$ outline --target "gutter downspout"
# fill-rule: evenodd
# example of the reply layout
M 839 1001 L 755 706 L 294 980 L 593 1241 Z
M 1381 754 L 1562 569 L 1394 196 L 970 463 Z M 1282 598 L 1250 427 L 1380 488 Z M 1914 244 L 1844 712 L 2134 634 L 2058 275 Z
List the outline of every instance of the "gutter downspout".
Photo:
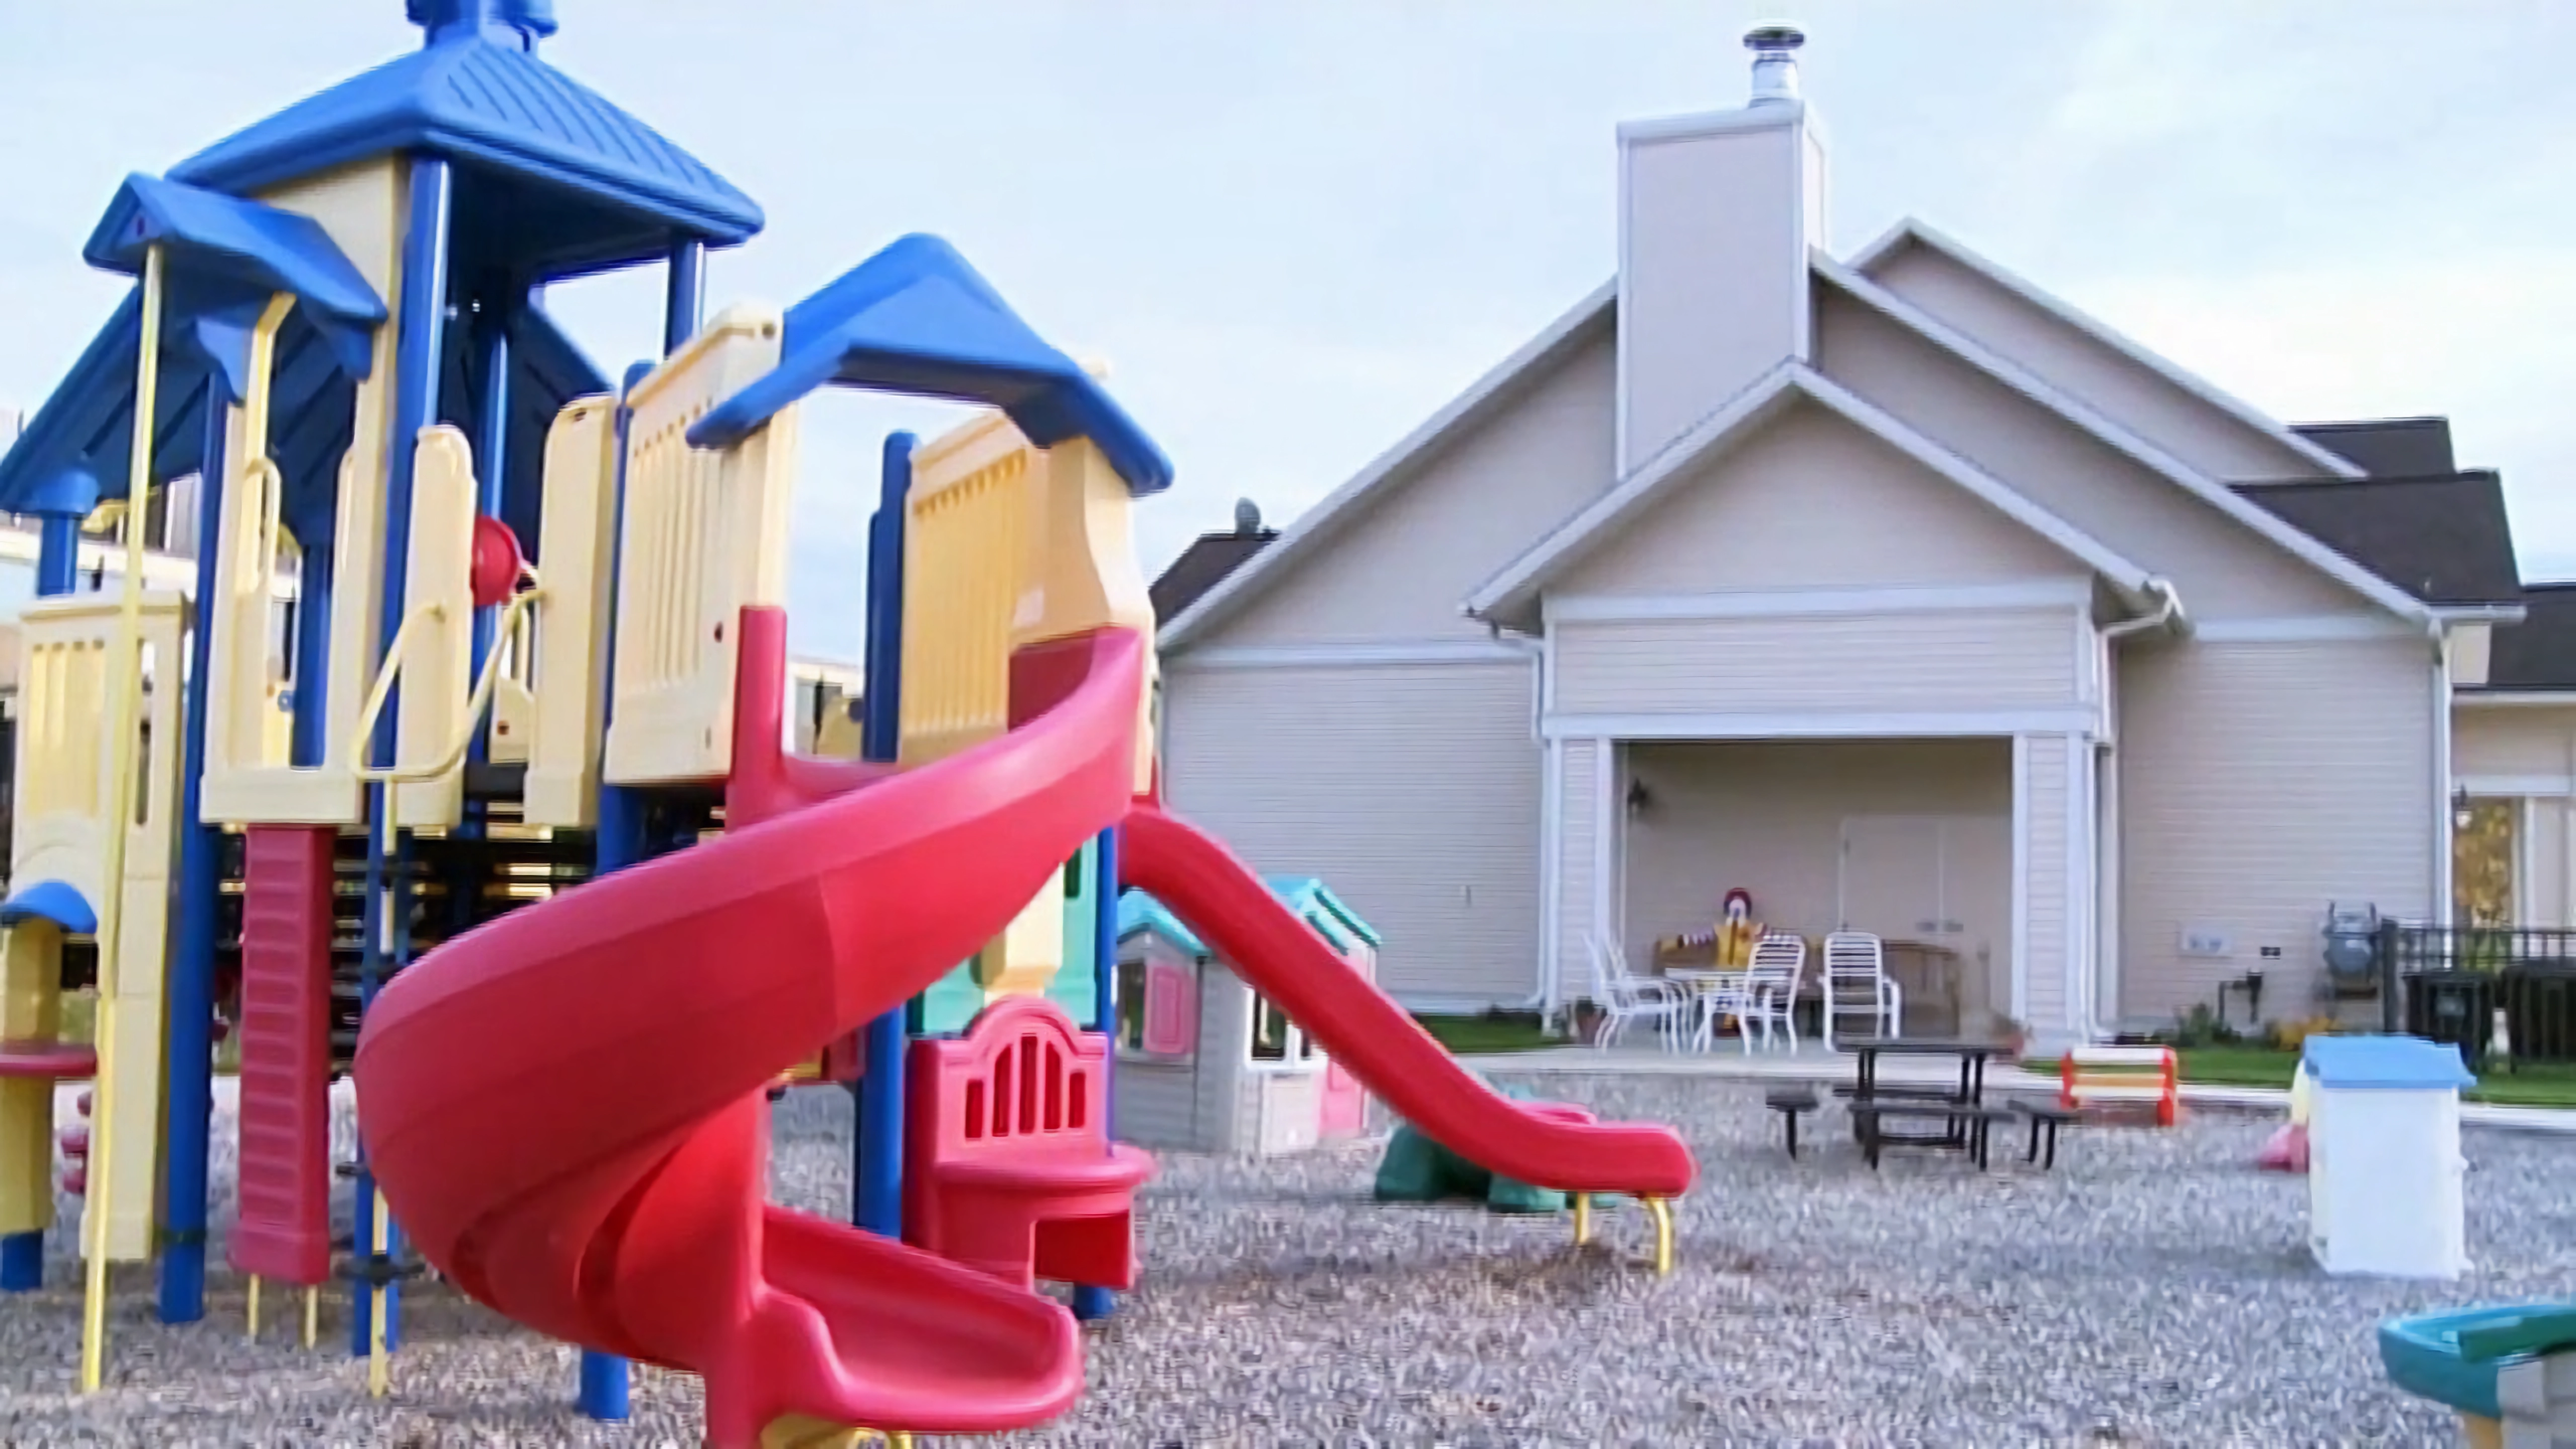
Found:
M 2122 854 L 2120 848 L 2121 763 L 2115 735 L 2111 767 L 2104 781 L 2108 791 L 2097 793 L 2094 815 L 2098 842 L 2107 839 L 2111 867 L 2107 897 L 2111 908 L 2106 914 L 2100 907 L 2106 896 L 2099 879 L 2096 886 L 2094 991 L 2084 1000 L 2079 1027 L 2093 1040 L 2106 1040 L 2117 1034 L 2103 1019 L 2102 1006 L 2107 1000 L 2115 1014 L 2119 997 L 2121 958 L 2119 940 Z M 2161 601 L 2152 614 L 2102 627 L 2098 632 L 2105 645 L 2106 695 L 2112 686 L 2107 676 L 2116 655 L 2109 647 L 2125 637 L 2186 622 L 2179 594 L 2170 580 L 2153 576 L 2145 581 L 2146 591 Z M 2100 847 L 2097 843 L 2097 872 L 2101 870 Z
M 2427 623 L 2427 632 L 2433 646 L 2434 680 L 2431 735 L 2434 824 L 2432 860 L 2432 898 L 2429 918 L 2446 930 L 2454 923 L 2453 877 L 2456 821 L 2453 812 L 2452 727 L 2452 686 L 2451 632 L 2442 618 L 2436 617 Z
M 1545 640 L 1507 631 L 1498 623 L 1475 613 L 1471 606 L 1461 605 L 1461 614 L 1485 626 L 1491 639 L 1528 655 L 1533 665 L 1532 735 L 1540 750 L 1543 774 L 1541 784 L 1543 829 L 1554 823 L 1546 820 L 1545 798 L 1550 787 L 1544 732 L 1548 651 Z M 1504 1009 L 1520 1011 L 1536 1010 L 1548 1018 L 1560 1008 L 1561 971 L 1556 952 L 1543 941 L 1540 953 L 1541 967 L 1536 991 L 1529 996 L 1508 1004 Z M 1542 902 L 1540 917 L 1543 927 L 1548 917 L 1547 902 Z M 1550 848 L 1548 842 L 1541 840 L 1542 851 Z

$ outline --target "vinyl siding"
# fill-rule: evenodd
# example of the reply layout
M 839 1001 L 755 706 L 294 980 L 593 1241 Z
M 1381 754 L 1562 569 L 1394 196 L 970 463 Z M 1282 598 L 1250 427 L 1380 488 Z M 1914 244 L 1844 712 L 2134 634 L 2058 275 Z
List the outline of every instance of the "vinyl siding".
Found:
M 2570 888 L 2571 828 L 2569 801 L 2563 798 L 2530 798 L 2518 828 L 2528 827 L 2525 839 L 2521 843 L 2521 873 L 2517 914 L 2525 925 L 2562 929 L 2576 927 Z
M 1413 476 L 1390 479 L 1344 532 L 1294 564 L 1193 646 L 1349 643 L 1398 639 L 1487 637 L 1484 626 L 1461 616 L 1460 604 L 1467 594 L 1612 482 L 1614 359 L 1609 327 L 1477 429 L 1413 468 Z
M 2329 902 L 2375 903 L 2383 914 L 2421 920 L 2431 914 L 2435 841 L 2431 714 L 2436 676 L 2423 641 L 2300 643 L 2183 642 L 2121 651 L 2119 760 L 2122 810 L 2121 1012 L 2160 1019 L 2214 999 L 2217 984 L 2255 968 L 2266 972 L 2265 1014 L 2292 1017 L 2309 1012 L 2319 971 L 2319 930 Z M 2185 925 L 2214 926 L 2233 939 L 2228 958 L 2183 958 L 2178 940 Z
M 2014 362 L 2211 477 L 2236 481 L 2316 477 L 2320 468 L 2285 444 L 2220 409 L 1956 261 L 1926 248 L 1914 246 L 1899 250 L 1874 271 L 1874 282 Z
M 2016 934 L 2022 986 L 2019 1016 L 2035 1037 L 2063 1040 L 2073 1028 L 2067 980 L 2071 922 L 2069 852 L 2069 739 L 2064 736 L 2029 736 L 2017 743 L 2016 808 L 2020 859 L 2016 862 L 2017 898 L 2022 919 Z
M 1561 844 L 1556 911 L 1558 982 L 1568 999 L 1590 992 L 1589 934 L 1602 927 L 1597 918 L 1599 847 L 1599 758 L 1604 742 L 1588 739 L 1568 739 L 1561 744 L 1562 791 L 1558 808 L 1558 838 Z M 1630 964 L 1642 968 L 1645 958 L 1630 950 Z
M 1317 875 L 1384 935 L 1380 982 L 1393 996 L 1420 1000 L 1516 1001 L 1535 991 L 1538 944 L 1542 753 L 1532 734 L 1534 666 L 1517 662 L 1386 666 L 1189 668 L 1185 654 L 1165 674 L 1168 729 L 1166 794 L 1174 809 L 1215 832 L 1262 872 Z
M 1558 623 L 1551 626 L 1556 658 L 1555 711 L 1558 715 L 1709 714 L 1753 715 L 1843 710 L 1876 713 L 2070 706 L 2079 702 L 2079 635 L 2068 609 L 1939 610 L 1908 613 Z
M 2565 708 L 2469 708 L 2453 710 L 2453 768 L 2461 776 L 2566 778 L 2576 773 L 2576 706 Z
M 2174 581 L 2196 619 L 2301 616 L 2344 613 L 2376 617 L 2382 612 L 2353 590 L 2040 405 L 1844 294 L 1821 292 L 1817 311 L 1822 371 L 2090 536 L 2101 539 L 2141 566 Z
M 1695 594 L 1736 589 L 1837 588 L 1969 584 L 2083 576 L 2083 566 L 1994 508 L 1819 405 L 1801 401 L 1685 480 L 1575 567 L 1551 591 L 1566 595 Z

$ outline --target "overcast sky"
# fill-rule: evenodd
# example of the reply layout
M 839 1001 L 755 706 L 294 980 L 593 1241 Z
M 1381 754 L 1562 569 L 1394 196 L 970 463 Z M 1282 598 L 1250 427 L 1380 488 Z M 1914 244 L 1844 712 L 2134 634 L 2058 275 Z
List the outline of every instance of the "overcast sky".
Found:
M 1180 485 L 1143 511 L 1149 569 L 1251 496 L 1274 522 L 1293 518 L 1612 271 L 1615 122 L 1742 101 L 1747 25 L 1785 13 L 1809 31 L 1804 82 L 1832 137 L 1832 246 L 1846 253 L 1914 214 L 2286 419 L 2446 413 L 2466 464 L 2503 468 L 2527 577 L 2576 575 L 2572 337 L 2576 332 L 2574 5 L 2538 0 L 1325 0 L 1261 6 L 1200 0 L 561 0 L 549 59 L 696 153 L 766 206 L 769 231 L 711 266 L 711 298 L 792 303 L 906 230 L 945 233 L 1059 346 L 1110 360 L 1116 392 L 1177 459 Z M 162 170 L 241 126 L 418 43 L 399 0 L 0 0 L 0 403 L 41 403 L 125 285 L 83 268 L 79 246 L 125 173 Z M 797 513 L 797 649 L 856 657 L 861 536 L 883 430 L 940 427 L 944 411 L 833 397 L 813 408 Z M 658 343 L 658 272 L 561 288 L 550 301 L 610 376 Z

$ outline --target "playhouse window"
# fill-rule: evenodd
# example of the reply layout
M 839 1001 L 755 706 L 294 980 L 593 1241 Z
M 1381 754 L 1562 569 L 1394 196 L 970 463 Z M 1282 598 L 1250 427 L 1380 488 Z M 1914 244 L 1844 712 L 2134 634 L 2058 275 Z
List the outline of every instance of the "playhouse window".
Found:
M 1142 960 L 1121 960 L 1116 963 L 1113 979 L 1115 1046 L 1123 1054 L 1142 1054 L 1145 1040 L 1147 984 L 1147 966 Z
M 1117 962 L 1112 979 L 1113 994 L 1114 1048 L 1120 1056 L 1170 1063 L 1188 1063 L 1196 1054 L 1198 977 L 1194 967 L 1173 962 L 1128 959 Z
M 1252 1028 L 1249 1046 L 1250 1059 L 1255 1063 L 1277 1066 L 1315 1061 L 1321 1057 L 1320 1048 L 1275 1005 L 1257 994 L 1252 996 Z

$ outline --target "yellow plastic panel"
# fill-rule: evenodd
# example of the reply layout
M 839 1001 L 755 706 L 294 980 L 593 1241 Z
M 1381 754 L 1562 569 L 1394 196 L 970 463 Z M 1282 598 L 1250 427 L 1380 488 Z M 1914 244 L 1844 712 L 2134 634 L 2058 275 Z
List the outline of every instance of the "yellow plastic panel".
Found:
M 931 763 L 998 736 L 1008 728 L 1009 661 L 1032 510 L 1043 478 L 1044 458 L 996 411 L 978 417 L 916 451 L 907 506 L 899 757 L 906 766 Z
M 537 615 L 538 656 L 522 729 L 532 736 L 519 744 L 525 751 L 524 820 L 531 825 L 587 829 L 595 823 L 609 657 L 603 635 L 612 604 L 610 558 L 615 522 L 615 403 L 610 397 L 577 398 L 561 410 L 549 430 L 544 458 L 542 518 L 538 554 L 543 572 L 544 598 Z M 508 759 L 502 734 L 520 713 L 505 679 L 496 700 L 492 759 Z
M 1155 622 L 1146 581 L 1133 549 L 1132 500 L 1126 484 L 1089 440 L 1079 438 L 1047 450 L 1028 538 L 1023 590 L 1014 613 L 1014 644 L 1022 646 L 1112 627 L 1136 630 L 1145 642 L 1147 670 L 1138 702 L 1136 788 L 1141 792 L 1150 786 L 1155 755 L 1151 703 L 1156 675 Z
M 266 668 L 267 605 L 239 597 L 244 573 L 258 562 L 247 524 L 258 517 L 256 492 L 244 480 L 248 458 L 242 410 L 230 409 L 226 457 L 230 468 L 216 545 L 224 562 L 219 590 L 205 605 L 211 640 L 206 768 L 201 786 L 201 818 L 208 823 L 294 823 L 355 825 L 363 820 L 364 794 L 348 768 L 356 720 L 379 654 L 388 451 L 397 381 L 397 326 L 388 321 L 373 335 L 371 375 L 356 387 L 351 441 L 340 471 L 335 529 L 322 766 L 290 769 Z M 347 166 L 260 194 L 259 200 L 311 216 L 383 298 L 400 297 L 401 244 L 407 228 L 407 165 L 398 157 Z
M 49 1230 L 55 1220 L 53 1112 L 56 1084 L 48 1079 L 0 1078 L 0 1236 Z M 32 921 L 10 928 L 0 938 L 0 1040 L 53 1040 L 60 1031 L 61 933 L 48 922 Z
M 394 762 L 407 766 L 441 759 L 474 723 L 466 715 L 473 688 L 471 558 L 478 495 L 470 446 L 460 429 L 443 424 L 422 431 L 416 448 L 405 579 L 405 622 L 415 633 L 399 659 Z M 446 827 L 462 820 L 462 763 L 431 779 L 396 784 L 396 818 L 404 827 Z
M 603 778 L 621 786 L 721 779 L 731 766 L 737 620 L 742 606 L 783 602 L 788 517 L 796 444 L 796 409 L 790 408 L 730 450 L 694 450 L 684 432 L 716 403 L 776 366 L 783 324 L 776 311 L 740 306 L 728 310 L 632 392 L 615 604 L 614 695 L 604 753 Z
M 159 1176 L 167 940 L 179 806 L 184 600 L 172 591 L 150 591 L 142 603 L 140 664 L 145 684 L 137 756 L 141 771 L 126 839 L 119 960 L 102 964 L 118 992 L 117 1040 L 107 1054 L 120 1075 L 108 1097 L 118 1117 L 104 1137 L 116 1159 L 103 1174 L 113 1196 L 106 1206 L 110 1262 L 143 1261 L 152 1253 Z M 114 596 L 80 595 L 33 601 L 20 614 L 25 652 L 19 735 L 19 800 L 11 879 L 29 882 L 55 878 L 77 886 L 94 906 L 103 901 L 104 850 L 113 752 L 103 737 L 109 705 L 105 663 L 121 614 Z

